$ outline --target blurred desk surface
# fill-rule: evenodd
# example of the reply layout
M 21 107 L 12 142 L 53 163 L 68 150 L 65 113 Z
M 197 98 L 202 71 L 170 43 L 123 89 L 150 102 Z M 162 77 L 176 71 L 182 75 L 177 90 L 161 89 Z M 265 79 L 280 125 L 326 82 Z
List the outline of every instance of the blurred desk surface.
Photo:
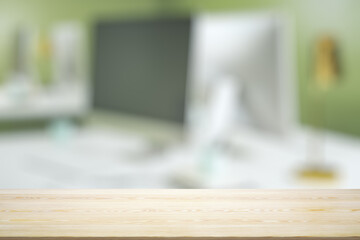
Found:
M 234 136 L 234 141 L 237 150 L 236 154 L 228 155 L 214 153 L 215 160 L 212 164 L 213 171 L 205 173 L 205 177 L 200 184 L 189 186 L 179 185 L 173 177 L 192 171 L 195 165 L 207 152 L 202 152 L 185 145 L 177 145 L 157 155 L 150 155 L 140 159 L 134 156 L 131 149 L 146 148 L 146 143 L 140 139 L 104 129 L 78 129 L 67 139 L 56 139 L 47 132 L 30 132 L 8 133 L 0 135 L 0 188 L 151 188 L 182 188 L 186 187 L 205 188 L 274 188 L 278 189 L 295 188 L 360 188 L 360 140 L 330 133 L 326 133 L 326 162 L 336 169 L 338 176 L 337 181 L 320 185 L 308 185 L 298 180 L 296 173 L 306 161 L 306 129 L 287 139 L 283 139 L 274 136 L 243 130 Z
M 4 88 L 0 88 L 0 121 L 9 121 L 49 119 L 61 116 L 81 116 L 86 112 L 87 108 L 86 96 L 82 85 L 78 84 L 69 84 L 57 90 L 40 92 L 36 92 L 35 90 L 31 91 L 27 94 L 16 94 L 16 91 Z
M 180 190 L 169 189 L 165 190 L 0 190 L 0 239 L 47 239 L 84 239 L 92 236 L 98 239 L 230 239 L 267 239 L 271 237 L 289 239 L 326 239 L 330 238 L 355 239 L 360 239 L 360 190 L 197 190 Z

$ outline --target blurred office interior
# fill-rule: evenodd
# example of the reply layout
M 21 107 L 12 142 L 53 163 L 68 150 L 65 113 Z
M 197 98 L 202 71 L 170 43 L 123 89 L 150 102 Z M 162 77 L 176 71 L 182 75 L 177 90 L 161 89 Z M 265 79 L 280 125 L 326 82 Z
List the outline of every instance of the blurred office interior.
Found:
M 0 0 L 0 188 L 360 188 L 360 26 L 360 0 L 73 0 Z

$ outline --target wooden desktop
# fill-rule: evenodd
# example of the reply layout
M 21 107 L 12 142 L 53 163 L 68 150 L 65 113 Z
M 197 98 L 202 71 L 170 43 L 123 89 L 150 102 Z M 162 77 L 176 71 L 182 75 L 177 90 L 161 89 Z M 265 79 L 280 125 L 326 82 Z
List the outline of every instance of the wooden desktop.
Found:
M 259 239 L 303 239 L 327 239 L 331 238 L 350 239 L 360 239 L 360 190 L 195 190 L 177 190 L 173 189 L 163 190 L 99 190 L 0 190 L 0 239 L 104 239 Z

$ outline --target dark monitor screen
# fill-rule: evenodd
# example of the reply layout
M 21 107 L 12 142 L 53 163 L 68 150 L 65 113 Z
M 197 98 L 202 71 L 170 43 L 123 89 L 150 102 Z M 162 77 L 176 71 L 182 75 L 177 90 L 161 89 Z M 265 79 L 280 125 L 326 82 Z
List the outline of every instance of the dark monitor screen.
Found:
M 101 110 L 105 110 L 168 121 L 179 123 L 184 122 L 186 88 L 188 64 L 190 29 L 190 19 L 157 19 L 155 20 L 130 20 L 115 22 L 101 22 L 97 24 L 95 31 L 95 57 L 93 91 L 93 108 Z

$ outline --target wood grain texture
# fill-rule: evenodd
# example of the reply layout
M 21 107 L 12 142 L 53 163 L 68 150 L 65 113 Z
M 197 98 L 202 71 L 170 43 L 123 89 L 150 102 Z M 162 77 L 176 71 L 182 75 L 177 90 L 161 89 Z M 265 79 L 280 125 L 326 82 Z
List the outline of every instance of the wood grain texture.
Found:
M 291 239 L 297 239 L 301 237 L 322 239 L 339 238 L 360 239 L 360 190 L 0 190 L 0 238 L 9 239 L 116 239 L 185 239 L 190 238 L 199 239 L 262 239 L 271 237 Z

